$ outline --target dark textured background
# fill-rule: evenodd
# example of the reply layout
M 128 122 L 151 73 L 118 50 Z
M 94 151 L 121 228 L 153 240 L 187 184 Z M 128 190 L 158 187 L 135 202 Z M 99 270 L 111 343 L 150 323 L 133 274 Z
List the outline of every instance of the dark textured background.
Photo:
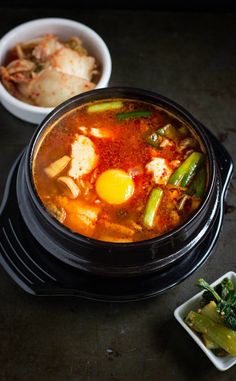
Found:
M 235 381 L 235 367 L 224 373 L 218 372 L 197 346 L 174 319 L 173 312 L 176 307 L 197 292 L 194 282 L 201 275 L 211 282 L 229 270 L 236 271 L 236 235 L 235 231 L 236 211 L 235 176 L 228 195 L 223 229 L 215 252 L 204 265 L 185 281 L 163 295 L 147 301 L 123 304 L 90 302 L 71 298 L 48 298 L 32 297 L 18 288 L 0 267 L 0 381 L 157 381 Z M 53 16 L 68 17 L 84 23 L 95 29 L 106 42 L 111 52 L 113 67 L 110 86 L 123 85 L 141 87 L 161 93 L 179 103 L 190 111 L 216 135 L 235 159 L 236 153 L 236 14 L 228 12 L 187 12 L 161 12 L 157 9 L 116 9 L 73 7 L 71 1 L 69 10 L 47 4 L 52 8 L 31 8 L 31 5 L 16 7 L 20 2 L 5 2 L 9 7 L 0 8 L 0 36 L 16 25 L 34 18 Z M 14 160 L 30 139 L 35 127 L 17 119 L 0 106 L 0 196 L 2 195 L 8 172 Z
M 67 8 L 75 8 L 79 9 L 84 8 L 90 9 L 94 8 L 99 9 L 148 9 L 159 10 L 182 11 L 190 10 L 191 11 L 231 11 L 236 9 L 236 5 L 234 0 L 190 0 L 157 0 L 133 1 L 121 0 L 117 1 L 105 0 L 72 0 L 67 4 Z M 30 0 L 1 0 L 1 5 L 9 7 L 26 7 L 37 8 L 49 5 L 47 0 L 40 0 L 40 2 L 33 2 Z M 55 0 L 50 0 L 50 7 L 65 8 L 65 4 L 63 2 L 59 2 Z

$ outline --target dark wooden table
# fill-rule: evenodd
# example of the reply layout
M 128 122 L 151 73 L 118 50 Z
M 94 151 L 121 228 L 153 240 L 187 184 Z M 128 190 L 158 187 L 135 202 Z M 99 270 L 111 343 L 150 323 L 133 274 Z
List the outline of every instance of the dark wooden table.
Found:
M 174 309 L 197 291 L 195 281 L 201 275 L 211 282 L 229 270 L 236 271 L 236 198 L 235 179 L 234 177 L 228 195 L 223 228 L 218 243 L 217 249 L 207 262 L 190 277 L 173 289 L 158 297 L 146 301 L 122 304 L 91 302 L 74 298 L 43 298 L 30 296 L 21 290 L 0 267 L 0 381 L 139 381 L 151 380 L 172 381 L 213 381 L 235 381 L 235 367 L 223 373 L 218 371 L 174 319 L 173 314 Z M 34 18 L 53 16 L 66 17 L 85 23 L 94 29 L 104 38 L 111 52 L 113 66 L 110 86 L 121 85 L 140 87 L 154 91 L 171 98 L 186 108 L 211 130 L 226 147 L 235 160 L 236 152 L 236 13 L 173 13 L 139 10 L 74 9 L 0 8 L 0 36 L 16 25 Z M 2 196 L 6 179 L 11 165 L 32 136 L 35 126 L 19 120 L 10 114 L 0 104 L 0 196 Z

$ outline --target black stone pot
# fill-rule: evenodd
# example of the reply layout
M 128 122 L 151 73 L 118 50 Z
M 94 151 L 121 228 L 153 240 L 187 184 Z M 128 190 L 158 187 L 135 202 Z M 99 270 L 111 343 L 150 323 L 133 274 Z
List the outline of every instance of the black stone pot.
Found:
M 223 220 L 223 204 L 233 169 L 233 163 L 228 153 L 212 134 L 185 110 L 174 102 L 158 94 L 140 89 L 130 88 L 107 88 L 88 92 L 70 99 L 53 110 L 37 129 L 24 153 L 15 165 L 10 174 L 1 211 L 1 223 L 3 227 L 2 253 L 1 262 L 9 273 L 18 272 L 14 279 L 27 291 L 39 294 L 74 294 L 94 299 L 104 300 L 135 300 L 158 294 L 175 285 L 192 273 L 210 254 L 217 240 Z M 201 141 L 208 158 L 208 173 L 207 190 L 201 205 L 195 214 L 185 223 L 165 235 L 141 242 L 127 243 L 111 243 L 95 240 L 73 232 L 61 224 L 49 214 L 37 195 L 33 182 L 31 169 L 34 150 L 37 143 L 47 127 L 53 123 L 64 114 L 82 104 L 91 101 L 111 98 L 121 98 L 142 100 L 162 107 L 187 123 Z M 44 271 L 56 281 L 46 279 L 43 285 L 34 279 L 32 286 L 24 280 L 18 271 L 23 263 L 29 279 L 31 275 L 25 266 L 26 263 L 34 275 Z M 18 225 L 13 223 L 11 217 L 11 198 L 15 198 L 18 208 Z M 11 235 L 14 235 L 16 243 L 14 249 L 3 243 L 9 240 Z M 20 261 L 13 267 L 11 263 L 19 250 L 21 254 Z M 7 216 L 11 221 L 10 233 L 6 234 L 6 225 Z M 32 263 L 32 259 L 37 265 L 35 269 Z M 27 252 L 27 262 L 25 256 Z

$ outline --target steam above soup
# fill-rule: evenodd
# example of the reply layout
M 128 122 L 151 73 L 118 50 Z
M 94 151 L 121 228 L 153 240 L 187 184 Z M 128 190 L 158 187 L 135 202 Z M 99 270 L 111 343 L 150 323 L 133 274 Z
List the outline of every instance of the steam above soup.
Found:
M 150 239 L 168 232 L 187 220 L 200 205 L 206 186 L 206 156 L 199 139 L 184 122 L 157 106 L 134 100 L 115 99 L 85 104 L 69 112 L 46 130 L 35 150 L 32 170 L 34 182 L 38 195 L 48 211 L 59 221 L 74 232 L 103 241 L 114 242 L 132 242 Z

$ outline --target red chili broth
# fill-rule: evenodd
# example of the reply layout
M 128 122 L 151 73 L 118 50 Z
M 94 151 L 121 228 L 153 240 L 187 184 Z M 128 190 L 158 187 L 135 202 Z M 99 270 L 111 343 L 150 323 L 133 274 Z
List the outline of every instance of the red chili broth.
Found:
M 170 123 L 178 129 L 185 123 L 169 113 L 153 105 L 138 101 L 122 100 L 124 105 L 121 109 L 90 113 L 86 110 L 89 104 L 83 105 L 68 113 L 47 130 L 39 142 L 35 151 L 33 163 L 33 177 L 35 186 L 40 199 L 51 213 L 51 204 L 57 208 L 66 210 L 66 217 L 63 222 L 66 227 L 75 232 L 100 240 L 115 242 L 132 242 L 146 240 L 167 233 L 188 219 L 195 209 L 187 202 L 183 211 L 177 211 L 177 202 L 184 190 L 166 185 L 157 185 L 164 190 L 164 195 L 155 218 L 155 226 L 151 229 L 143 226 L 143 218 L 147 201 L 151 191 L 156 185 L 151 174 L 146 171 L 145 166 L 155 157 L 165 158 L 169 164 L 175 160 L 183 161 L 187 153 L 187 149 L 180 152 L 176 149 L 179 143 L 163 148 L 154 148 L 147 143 L 146 137 L 165 125 Z M 45 172 L 45 168 L 64 155 L 71 156 L 71 146 L 77 134 L 82 134 L 78 128 L 82 126 L 89 128 L 100 128 L 111 131 L 111 138 L 99 138 L 92 136 L 88 136 L 94 144 L 96 153 L 99 159 L 96 168 L 81 178 L 87 183 L 91 183 L 91 188 L 88 195 L 80 194 L 77 199 L 71 200 L 63 194 L 56 180 L 48 177 Z M 127 201 L 120 205 L 111 205 L 98 197 L 95 187 L 96 180 L 100 174 L 109 169 L 123 169 L 127 174 L 131 171 L 135 189 L 133 196 Z M 77 221 L 74 214 L 70 219 L 70 210 L 75 210 L 78 200 L 85 201 L 86 205 L 92 205 L 100 208 L 95 225 L 85 226 Z M 115 114 L 135 110 L 146 110 L 151 111 L 151 116 L 147 118 L 136 118 L 118 121 Z M 107 227 L 108 223 L 121 225 L 135 231 L 131 236 Z M 197 150 L 202 153 L 200 141 L 192 133 L 189 128 L 188 136 L 195 139 Z M 68 173 L 68 167 L 59 175 L 65 177 Z

